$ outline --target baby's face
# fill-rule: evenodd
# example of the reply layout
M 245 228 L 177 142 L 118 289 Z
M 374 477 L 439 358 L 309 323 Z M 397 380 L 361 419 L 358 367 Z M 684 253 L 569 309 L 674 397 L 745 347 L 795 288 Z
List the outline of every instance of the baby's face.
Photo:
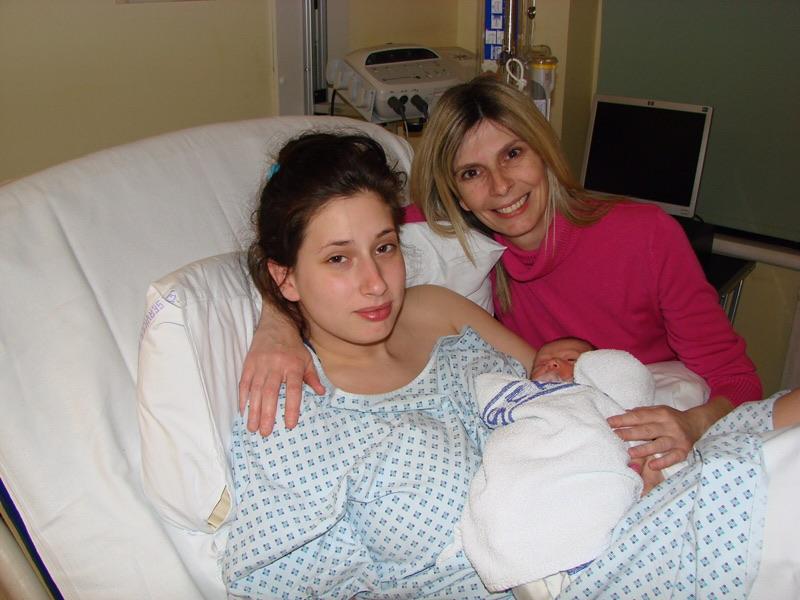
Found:
M 592 350 L 592 346 L 583 340 L 568 338 L 544 344 L 539 350 L 534 361 L 531 376 L 531 380 L 544 381 L 569 381 L 573 380 L 575 362 L 582 353 Z

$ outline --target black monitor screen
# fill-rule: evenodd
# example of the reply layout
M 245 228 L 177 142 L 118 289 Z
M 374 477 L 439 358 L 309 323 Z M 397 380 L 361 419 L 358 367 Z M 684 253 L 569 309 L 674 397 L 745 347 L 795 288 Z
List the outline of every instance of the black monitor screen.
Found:
M 595 103 L 593 121 L 584 168 L 583 184 L 587 190 L 658 203 L 669 213 L 688 217 L 693 215 L 704 155 L 711 109 L 707 107 L 684 105 L 649 100 L 627 99 L 605 100 L 600 96 Z

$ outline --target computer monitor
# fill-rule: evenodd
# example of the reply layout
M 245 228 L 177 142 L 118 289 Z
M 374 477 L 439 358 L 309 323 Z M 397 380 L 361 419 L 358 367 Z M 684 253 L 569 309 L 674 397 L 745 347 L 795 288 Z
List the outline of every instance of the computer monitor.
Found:
M 694 216 L 712 115 L 712 107 L 645 99 L 599 95 L 593 100 L 592 114 L 582 172 L 582 183 L 587 190 L 598 195 L 615 195 L 656 204 L 672 215 L 690 218 Z

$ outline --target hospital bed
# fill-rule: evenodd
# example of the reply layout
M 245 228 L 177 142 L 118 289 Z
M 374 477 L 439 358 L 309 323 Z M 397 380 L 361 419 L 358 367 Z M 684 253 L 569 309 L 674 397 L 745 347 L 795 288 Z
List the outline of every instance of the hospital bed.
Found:
M 234 253 L 247 246 L 250 236 L 249 218 L 273 154 L 284 141 L 306 129 L 357 128 L 378 138 L 401 168 L 408 171 L 412 151 L 405 141 L 372 124 L 331 117 L 279 117 L 197 127 L 106 150 L 0 186 L 0 465 L 4 521 L 0 528 L 0 598 L 148 599 L 225 598 L 215 558 L 224 545 L 224 521 L 233 509 L 226 494 L 224 443 L 236 396 L 235 373 L 214 379 L 194 378 L 199 388 L 175 392 L 188 403 L 137 408 L 137 376 L 141 363 L 160 370 L 166 385 L 179 385 L 187 370 L 196 376 L 213 360 L 182 338 L 173 346 L 151 346 L 143 363 L 139 353 L 140 337 L 147 346 L 154 330 L 182 335 L 198 325 L 184 313 L 188 294 L 200 299 L 214 281 L 245 298 L 233 318 L 245 336 L 224 351 L 229 364 L 240 365 L 258 310 Z M 800 450 L 800 430 L 781 431 L 764 445 L 772 479 L 764 556 L 753 598 L 800 598 L 800 525 L 792 502 L 800 491 L 794 458 Z M 437 260 L 420 261 L 421 277 L 458 288 L 467 278 L 460 252 L 423 236 L 417 240 L 419 252 L 436 252 Z M 687 379 L 670 367 L 659 374 L 664 390 L 684 389 Z M 200 492 L 209 481 L 190 480 L 185 473 L 220 475 L 209 495 Z M 459 292 L 486 294 L 484 268 L 481 286 L 465 285 Z M 224 255 L 182 271 L 184 265 L 216 255 Z M 207 514 L 192 515 L 192 511 L 211 503 Z M 171 423 L 175 431 L 157 431 L 163 423 Z M 185 303 L 172 303 L 176 289 Z M 198 455 L 214 463 L 191 462 Z M 199 436 L 210 443 L 198 450 Z M 490 243 L 485 252 L 497 260 Z M 224 320 L 213 325 L 225 329 Z

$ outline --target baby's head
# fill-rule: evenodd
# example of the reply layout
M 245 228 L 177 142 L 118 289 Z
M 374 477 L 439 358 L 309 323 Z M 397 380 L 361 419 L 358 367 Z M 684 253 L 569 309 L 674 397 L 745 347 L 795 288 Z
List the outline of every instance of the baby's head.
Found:
M 595 350 L 594 346 L 583 339 L 571 337 L 566 337 L 551 341 L 541 346 L 536 355 L 531 372 L 531 379 L 539 381 L 572 381 L 574 374 L 575 364 L 579 356 L 585 352 Z

